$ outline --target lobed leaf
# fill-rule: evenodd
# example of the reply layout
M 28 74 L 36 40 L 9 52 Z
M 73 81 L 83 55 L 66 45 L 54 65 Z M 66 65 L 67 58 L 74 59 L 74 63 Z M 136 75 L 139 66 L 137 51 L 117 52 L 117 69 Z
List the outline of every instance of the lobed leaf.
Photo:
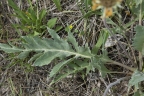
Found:
M 52 77 L 60 71 L 60 69 L 64 68 L 62 67 L 74 60 L 74 58 L 70 58 L 72 59 L 69 59 L 65 61 L 61 62 L 54 66 L 52 70 L 51 71 L 49 76 Z
M 83 47 L 80 47 L 80 50 L 77 50 L 73 49 L 73 47 L 76 48 L 78 47 L 76 43 L 76 45 L 73 43 L 73 45 L 69 44 L 66 40 L 61 39 L 56 33 L 54 30 L 48 28 L 48 31 L 52 37 L 53 38 L 42 38 L 42 39 L 39 37 L 24 36 L 22 37 L 24 41 L 21 46 L 24 48 L 18 48 L 12 45 L 5 44 L 1 44 L 0 42 L 0 49 L 8 53 L 20 52 L 19 56 L 18 57 L 22 59 L 26 58 L 29 54 L 29 52 L 37 52 L 34 54 L 39 54 L 40 55 L 33 55 L 36 56 L 36 57 L 33 64 L 35 66 L 41 66 L 49 64 L 50 62 L 56 58 L 65 58 L 69 56 L 73 56 L 87 58 L 91 58 L 93 55 L 90 51 L 88 47 L 87 46 Z M 70 36 L 71 34 L 68 35 L 72 38 L 71 42 L 75 42 L 76 42 L 73 36 Z M 38 53 L 43 53 L 41 54 Z M 33 60 L 32 58 L 31 60 Z
M 90 65 L 88 63 L 84 62 L 83 63 L 82 62 L 78 64 L 77 64 L 78 62 L 76 62 L 74 63 L 74 62 L 69 63 L 68 65 L 70 68 L 69 69 L 63 69 L 64 70 L 64 73 L 63 74 L 60 74 L 56 76 L 51 83 L 49 84 L 52 85 L 54 83 L 58 82 L 60 80 L 68 76 L 69 75 L 74 73 L 76 73 L 83 70 L 83 69 L 88 68 Z M 76 63 L 76 64 L 75 64 Z
M 143 44 L 144 46 L 144 27 L 139 25 L 138 26 L 137 25 L 135 29 L 136 33 L 136 34 L 134 38 L 133 45 L 134 48 L 139 51 L 140 51 L 141 53 L 144 48 Z
M 23 49 L 11 46 L 7 44 L 4 44 L 0 43 L 0 50 L 2 50 L 6 52 L 6 53 L 10 53 L 21 52 Z
M 21 45 L 23 47 L 19 48 L 14 46 L 15 45 L 9 44 L 4 44 L 0 43 L 0 50 L 2 50 L 8 53 L 13 53 L 17 52 L 21 53 L 16 57 L 23 59 L 24 59 L 28 56 L 30 52 L 32 52 L 34 53 L 32 57 L 30 58 L 28 62 L 33 62 L 33 66 L 40 66 L 47 65 L 53 61 L 55 59 L 59 59 L 64 61 L 55 65 L 51 71 L 49 76 L 52 77 L 54 77 L 54 79 L 51 84 L 58 81 L 67 76 L 74 73 L 80 72 L 84 72 L 89 73 L 90 70 L 94 70 L 96 68 L 102 72 L 106 73 L 108 71 L 104 65 L 104 62 L 100 59 L 105 57 L 99 56 L 99 57 L 92 54 L 87 44 L 84 46 L 78 46 L 78 43 L 77 43 L 75 38 L 72 33 L 68 33 L 68 35 L 67 39 L 63 39 L 53 30 L 49 28 L 47 28 L 48 31 L 51 36 L 51 38 L 41 38 L 37 36 L 34 37 L 30 36 L 24 36 L 22 37 L 23 41 Z M 82 60 L 78 58 L 83 58 L 83 60 Z M 59 71 L 63 71 L 62 73 Z M 66 67 L 68 68 L 63 68 Z M 85 71 L 83 70 L 86 69 Z
M 143 72 L 139 72 L 137 69 L 133 74 L 129 82 L 129 86 L 135 86 L 138 90 L 138 84 L 142 81 L 144 81 L 144 73 Z

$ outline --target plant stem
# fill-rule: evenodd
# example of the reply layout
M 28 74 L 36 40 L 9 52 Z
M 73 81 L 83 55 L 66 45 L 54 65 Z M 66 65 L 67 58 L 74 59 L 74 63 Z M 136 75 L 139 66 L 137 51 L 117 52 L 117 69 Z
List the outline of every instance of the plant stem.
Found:
M 133 68 L 123 64 L 112 60 L 110 59 L 101 58 L 101 60 L 107 62 L 106 64 L 111 64 L 120 66 L 125 68 L 133 72 L 137 69 L 135 68 Z
M 127 69 L 134 72 L 136 69 L 123 64 L 112 60 L 108 60 L 109 63 L 105 63 L 107 64 L 111 64 L 118 65 Z
M 142 57 L 143 57 L 141 52 L 139 52 L 139 70 L 142 70 L 143 65 L 143 61 Z M 139 25 L 142 25 L 142 2 L 140 5 L 140 9 L 139 20 Z

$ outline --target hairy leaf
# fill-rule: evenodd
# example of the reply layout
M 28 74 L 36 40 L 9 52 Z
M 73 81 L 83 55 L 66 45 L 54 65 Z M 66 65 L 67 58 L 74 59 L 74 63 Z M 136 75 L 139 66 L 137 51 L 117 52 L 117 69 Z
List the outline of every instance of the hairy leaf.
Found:
M 135 49 L 141 52 L 142 52 L 142 51 L 144 47 L 143 48 L 144 42 L 144 27 L 139 25 L 138 26 L 137 25 L 135 29 L 136 33 L 136 36 L 135 34 L 133 45 Z
M 108 71 L 104 65 L 104 63 L 101 58 L 105 58 L 102 56 L 97 56 L 91 53 L 91 51 L 88 46 L 87 44 L 84 46 L 78 46 L 78 43 L 77 43 L 75 38 L 72 33 L 69 32 L 67 38 L 63 39 L 53 30 L 49 28 L 47 28 L 48 32 L 49 32 L 50 38 L 41 38 L 37 36 L 34 37 L 30 36 L 23 36 L 22 39 L 21 47 L 17 47 L 9 43 L 10 44 L 4 44 L 0 43 L 0 50 L 2 50 L 8 53 L 15 53 L 15 52 L 19 53 L 18 58 L 25 59 L 29 54 L 31 52 L 33 53 L 31 57 L 28 62 L 31 63 L 32 61 L 34 67 L 35 66 L 40 66 L 47 65 L 53 61 L 54 60 L 63 60 L 59 63 L 57 64 L 55 63 L 57 62 L 53 62 L 55 65 L 52 69 L 49 76 L 50 76 L 50 78 L 54 77 L 54 78 L 51 84 L 58 81 L 67 76 L 78 72 L 87 73 L 85 74 L 89 73 L 90 70 L 94 71 L 95 69 L 96 68 L 102 72 L 107 73 Z
M 74 58 L 70 58 L 72 59 L 69 59 L 65 61 L 59 63 L 55 65 L 51 71 L 49 76 L 52 77 L 60 71 L 60 69 L 64 68 L 62 67 L 69 63 L 73 60 L 74 60 Z
M 133 74 L 129 82 L 129 86 L 135 86 L 138 90 L 138 84 L 142 81 L 144 81 L 144 73 L 142 72 L 140 72 L 136 70 Z
M 106 72 L 110 72 L 104 65 L 105 62 L 100 59 L 104 57 L 100 57 L 96 56 L 98 57 L 92 57 L 91 59 L 91 63 L 93 67 L 98 69 L 99 71 Z
M 2 50 L 8 53 L 10 53 L 21 52 L 23 50 L 21 48 L 17 48 L 17 47 L 6 44 L 4 44 L 0 43 L 0 50 Z
M 33 64 L 35 66 L 41 66 L 49 64 L 50 62 L 58 57 L 60 58 L 62 57 L 64 58 L 69 56 L 73 56 L 87 58 L 91 58 L 93 55 L 90 51 L 88 47 L 87 46 L 79 47 L 78 46 L 78 45 L 74 43 L 76 43 L 75 38 L 70 33 L 69 36 L 71 37 L 71 41 L 69 41 L 73 44 L 69 44 L 67 41 L 67 40 L 62 39 L 58 36 L 54 30 L 48 28 L 48 31 L 52 37 L 53 38 L 42 38 L 42 39 L 39 37 L 24 36 L 22 37 L 24 41 L 22 44 L 22 47 L 24 48 L 18 48 L 12 45 L 5 44 L 1 44 L 0 42 L 0 49 L 8 53 L 11 53 L 20 52 L 19 58 L 26 58 L 24 57 L 28 56 L 29 52 L 37 52 L 34 54 L 42 53 L 44 54 L 39 54 L 35 60 Z M 80 50 L 76 49 L 79 48 L 80 48 Z
M 56 82 L 58 82 L 60 80 L 68 76 L 69 75 L 74 73 L 76 73 L 83 70 L 83 69 L 88 68 L 90 65 L 87 63 L 86 62 L 83 62 L 83 63 L 82 62 L 81 63 L 79 62 L 79 64 L 77 64 L 78 62 L 76 63 L 76 62 L 75 63 L 70 63 L 68 65 L 70 68 L 69 69 L 63 69 L 64 72 L 63 74 L 60 74 L 54 78 L 53 81 L 50 83 L 50 85 Z M 76 64 L 75 63 L 76 63 Z

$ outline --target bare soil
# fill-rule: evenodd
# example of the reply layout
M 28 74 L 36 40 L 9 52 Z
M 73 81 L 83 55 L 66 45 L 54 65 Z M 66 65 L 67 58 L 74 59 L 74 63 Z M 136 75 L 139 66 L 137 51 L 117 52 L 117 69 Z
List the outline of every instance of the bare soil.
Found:
M 25 60 L 20 60 L 16 59 L 14 54 L 7 54 L 2 51 L 0 51 L 0 96 L 102 96 L 107 86 L 111 83 L 115 81 L 119 78 L 129 76 L 130 72 L 124 68 L 118 66 L 108 65 L 107 68 L 111 70 L 120 72 L 122 73 L 113 73 L 109 74 L 104 78 L 102 78 L 100 73 L 98 71 L 89 73 L 89 74 L 83 79 L 79 73 L 75 76 L 70 76 L 57 83 L 52 85 L 53 86 L 49 86 L 50 81 L 51 81 L 48 77 L 50 71 L 53 66 L 52 64 L 46 65 L 48 66 L 37 67 L 31 66 L 31 64 L 26 63 Z M 56 23 L 65 27 L 69 24 L 75 23 L 73 24 L 74 28 L 78 30 L 82 30 L 84 32 L 82 37 L 77 39 L 78 35 L 79 34 L 75 34 L 76 38 L 80 45 L 84 45 L 86 41 L 90 45 L 88 46 L 92 47 L 96 44 L 98 36 L 100 31 L 104 26 L 100 17 L 101 16 L 90 16 L 87 22 L 89 24 L 85 29 L 84 23 L 85 25 L 85 21 L 84 19 L 80 20 L 80 19 L 83 15 L 77 3 L 77 0 L 61 0 L 61 4 L 64 11 L 74 11 L 72 12 L 63 12 L 58 11 L 52 0 L 38 0 L 38 6 L 39 10 L 43 9 L 43 8 L 47 9 L 49 13 L 47 15 L 46 21 L 54 17 L 58 17 L 58 22 Z M 19 23 L 19 21 L 16 17 L 12 16 L 13 12 L 14 12 L 12 8 L 8 6 L 7 0 L 1 0 L 0 3 L 0 43 L 7 43 L 8 41 L 15 42 L 18 37 L 19 39 L 19 36 L 15 29 L 12 26 L 12 24 Z M 121 62 L 129 66 L 132 66 L 129 60 L 122 55 L 120 54 L 124 54 L 123 50 L 121 49 L 116 45 L 107 49 L 109 53 L 108 54 L 110 58 L 116 61 Z M 109 96 L 124 96 L 127 91 L 128 80 L 124 80 L 111 88 L 109 91 Z M 21 9 L 22 10 L 26 10 L 29 6 L 27 0 L 13 0 Z M 128 16 L 123 12 L 129 10 L 124 8 L 122 13 L 121 11 L 122 17 L 126 17 L 123 20 L 124 23 L 128 22 L 133 18 L 130 16 Z M 128 40 L 132 40 L 130 39 L 133 38 L 134 33 L 130 33 L 130 31 L 133 32 L 133 26 L 135 25 L 132 25 L 130 30 L 126 33 L 128 37 Z M 64 29 L 62 29 L 59 33 L 60 36 L 64 37 L 65 33 Z M 121 39 L 121 41 L 127 43 L 126 39 Z M 36 5 L 35 0 L 31 0 L 33 1 L 33 5 Z M 43 36 L 47 37 L 46 34 Z M 132 54 L 131 51 L 130 54 Z

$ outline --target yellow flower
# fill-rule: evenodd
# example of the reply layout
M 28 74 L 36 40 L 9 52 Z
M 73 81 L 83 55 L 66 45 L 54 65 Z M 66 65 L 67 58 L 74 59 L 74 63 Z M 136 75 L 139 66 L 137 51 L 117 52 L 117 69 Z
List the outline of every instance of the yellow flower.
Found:
M 71 25 L 69 25 L 69 29 L 72 29 L 74 27 Z
M 119 6 L 121 5 L 119 4 L 123 1 L 121 0 L 92 0 L 92 9 L 93 11 L 100 8 L 104 8 L 104 12 L 102 17 L 105 18 L 107 18 L 113 15 L 113 8 Z

